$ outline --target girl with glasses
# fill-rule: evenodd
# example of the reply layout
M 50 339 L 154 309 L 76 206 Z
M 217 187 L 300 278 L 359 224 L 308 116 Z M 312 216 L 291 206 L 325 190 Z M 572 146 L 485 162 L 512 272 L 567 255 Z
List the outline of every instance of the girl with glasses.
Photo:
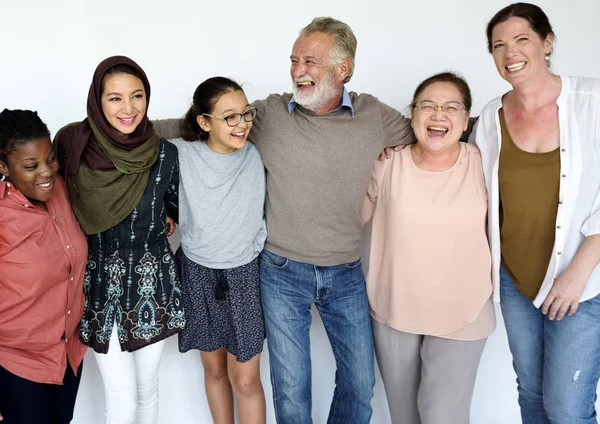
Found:
M 234 423 L 233 393 L 235 392 L 240 423 L 266 423 L 265 401 L 259 369 L 265 334 L 260 296 L 258 257 L 263 248 L 266 237 L 266 228 L 264 219 L 265 175 L 261 157 L 255 146 L 247 140 L 256 112 L 250 105 L 241 87 L 234 81 L 221 77 L 213 77 L 201 83 L 194 92 L 192 105 L 181 123 L 182 138 L 170 141 L 179 149 L 181 171 L 180 188 L 180 216 L 181 246 L 176 254 L 182 282 L 187 324 L 179 339 L 179 350 L 184 352 L 194 349 L 200 350 L 207 396 L 214 423 Z

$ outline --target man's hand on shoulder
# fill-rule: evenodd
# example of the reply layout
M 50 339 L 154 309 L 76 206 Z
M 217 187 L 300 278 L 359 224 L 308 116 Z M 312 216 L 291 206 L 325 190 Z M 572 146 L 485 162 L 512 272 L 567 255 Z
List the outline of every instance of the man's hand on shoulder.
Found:
M 401 144 L 398 145 L 390 147 L 386 147 L 380 154 L 377 159 L 381 161 L 388 159 L 392 157 L 394 151 L 397 152 L 403 149 L 407 145 Z

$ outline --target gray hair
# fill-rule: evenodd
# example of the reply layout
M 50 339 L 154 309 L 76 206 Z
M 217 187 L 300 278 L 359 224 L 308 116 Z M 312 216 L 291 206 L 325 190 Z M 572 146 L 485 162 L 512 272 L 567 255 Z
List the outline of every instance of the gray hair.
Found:
M 353 75 L 355 64 L 355 58 L 357 46 L 357 40 L 350 27 L 345 23 L 330 17 L 316 17 L 305 27 L 300 31 L 299 36 L 308 36 L 314 33 L 322 33 L 330 35 L 334 37 L 335 43 L 334 47 L 330 53 L 333 64 L 337 65 L 347 58 L 351 61 L 348 75 L 343 82 L 348 83 Z

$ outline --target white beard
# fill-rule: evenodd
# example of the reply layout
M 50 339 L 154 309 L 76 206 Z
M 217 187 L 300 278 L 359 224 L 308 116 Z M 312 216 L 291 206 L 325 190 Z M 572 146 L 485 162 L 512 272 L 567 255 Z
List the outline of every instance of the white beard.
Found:
M 293 80 L 293 84 L 292 91 L 296 102 L 307 109 L 315 112 L 328 104 L 331 100 L 339 95 L 338 91 L 333 84 L 333 71 L 330 71 L 321 82 L 317 83 L 312 78 L 307 76 Z M 311 81 L 315 83 L 314 88 L 311 92 L 303 92 L 298 89 L 296 82 Z

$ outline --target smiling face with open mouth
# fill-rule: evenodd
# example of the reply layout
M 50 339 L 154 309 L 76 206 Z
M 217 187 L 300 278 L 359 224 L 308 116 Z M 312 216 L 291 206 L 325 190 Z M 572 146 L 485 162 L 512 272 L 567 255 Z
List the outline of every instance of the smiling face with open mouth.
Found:
M 417 106 L 413 108 L 411 124 L 416 137 L 421 148 L 431 153 L 440 153 L 457 147 L 463 131 L 468 127 L 468 114 L 463 105 L 464 100 L 459 90 L 454 84 L 447 82 L 434 82 L 426 87 L 419 95 L 415 102 Z M 423 112 L 418 108 L 420 104 Z
M 306 108 L 320 114 L 329 112 L 337 107 L 342 94 L 344 78 L 346 74 L 342 74 L 343 70 L 332 62 L 332 50 L 335 44 L 333 36 L 322 33 L 315 33 L 310 35 L 298 37 L 292 49 L 290 74 L 292 79 L 292 89 L 295 101 Z
M 101 101 L 102 111 L 108 123 L 119 132 L 124 135 L 128 135 L 134 132 L 146 113 L 147 105 L 147 99 L 146 94 L 142 80 L 133 75 L 125 73 L 119 73 L 108 75 L 103 79 Z
M 215 118 L 207 116 L 199 115 L 197 119 L 198 123 L 203 130 L 209 133 L 206 143 L 209 148 L 215 152 L 223 154 L 229 154 L 245 146 L 247 141 L 247 137 L 252 126 L 252 121 L 246 121 L 252 117 L 251 107 L 243 91 L 237 90 L 227 92 L 221 96 L 215 104 L 211 113 Z M 234 122 L 239 119 L 239 123 L 233 127 L 228 125 L 225 119 L 221 119 L 232 115 L 237 119 L 230 119 Z M 234 114 L 242 114 L 241 118 Z
M 492 33 L 492 52 L 495 64 L 500 75 L 513 86 L 545 75 L 548 71 L 548 66 L 545 57 L 551 53 L 554 37 L 551 33 L 544 40 L 534 31 L 525 19 L 518 17 L 513 17 L 495 26 Z
M 32 205 L 40 207 L 47 210 L 45 203 L 54 195 L 55 183 L 58 170 L 58 164 L 55 151 L 49 138 L 40 138 L 23 143 L 16 144 L 14 149 L 6 157 L 6 161 L 0 161 L 0 172 L 7 177 L 17 190 L 18 190 L 30 201 Z

